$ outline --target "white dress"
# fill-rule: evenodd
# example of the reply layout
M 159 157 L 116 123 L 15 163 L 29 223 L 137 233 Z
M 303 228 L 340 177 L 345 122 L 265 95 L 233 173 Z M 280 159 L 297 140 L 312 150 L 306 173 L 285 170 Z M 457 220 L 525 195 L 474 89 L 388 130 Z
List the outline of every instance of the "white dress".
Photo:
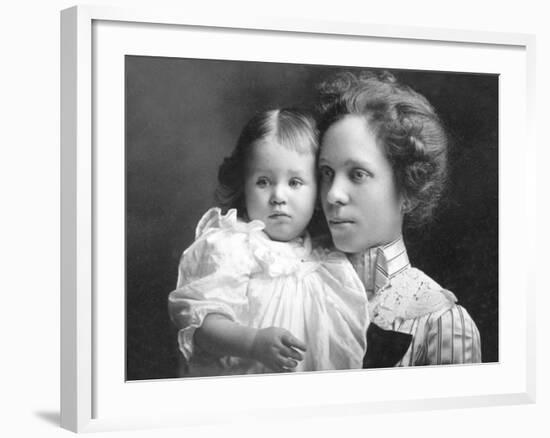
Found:
M 361 368 L 366 348 L 366 332 L 369 322 L 368 302 L 362 283 L 345 255 L 340 252 L 312 247 L 310 235 L 288 242 L 271 241 L 263 231 L 264 223 L 257 220 L 246 223 L 237 218 L 235 209 L 224 215 L 216 207 L 204 214 L 197 227 L 195 241 L 183 254 L 180 262 L 177 288 L 169 296 L 170 316 L 179 329 L 178 338 L 179 347 L 187 364 L 187 375 L 198 376 L 273 372 L 258 361 L 233 357 L 213 358 L 194 346 L 193 335 L 208 314 L 220 314 L 242 325 L 256 328 L 279 327 L 286 329 L 307 345 L 307 351 L 295 371 L 308 371 Z

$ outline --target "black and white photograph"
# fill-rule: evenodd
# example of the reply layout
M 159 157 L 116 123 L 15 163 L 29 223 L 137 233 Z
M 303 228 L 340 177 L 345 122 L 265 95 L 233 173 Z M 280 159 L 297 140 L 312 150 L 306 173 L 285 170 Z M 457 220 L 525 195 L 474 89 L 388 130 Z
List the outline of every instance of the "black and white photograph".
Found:
M 389 69 L 372 66 L 341 66 L 126 55 L 125 60 L 125 104 L 126 380 L 185 378 L 425 366 L 477 366 L 499 360 L 499 75 L 473 72 Z
M 550 179 L 546 113 L 550 88 L 550 28 L 544 2 L 527 0 L 519 5 L 491 0 L 442 3 L 434 0 L 371 2 L 212 0 L 207 2 L 104 0 L 88 2 L 10 2 L 3 11 L 2 128 L 3 246 L 2 384 L 2 436 L 52 438 L 80 432 L 100 437 L 210 438 L 383 437 L 539 436 L 547 429 L 550 406 L 550 331 L 546 249 L 550 244 Z

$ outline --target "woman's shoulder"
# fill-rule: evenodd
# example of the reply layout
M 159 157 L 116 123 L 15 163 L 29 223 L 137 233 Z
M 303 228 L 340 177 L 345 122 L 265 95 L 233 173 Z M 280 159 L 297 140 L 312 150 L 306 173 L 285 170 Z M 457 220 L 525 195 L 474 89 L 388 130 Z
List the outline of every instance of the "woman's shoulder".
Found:
M 481 341 L 479 331 L 473 319 L 463 306 L 455 303 L 454 305 L 436 312 L 429 314 L 426 319 L 425 328 L 423 335 L 428 346 L 428 357 L 431 363 L 439 364 L 444 363 L 481 363 Z
M 406 269 L 389 280 L 387 285 L 382 290 L 380 296 L 380 303 L 383 308 L 391 309 L 394 318 L 398 318 L 406 320 L 416 318 L 436 312 L 440 312 L 449 309 L 456 304 L 457 299 L 453 293 L 439 285 L 437 282 L 420 270 L 413 267 Z
M 403 314 L 408 319 L 417 318 L 424 315 L 428 320 L 434 323 L 440 320 L 457 322 L 458 320 L 462 324 L 472 324 L 473 320 L 465 308 L 459 304 L 457 298 L 454 293 L 440 285 L 434 280 L 422 271 L 416 268 L 410 268 L 397 278 L 395 280 L 392 285 L 396 288 L 396 293 L 401 297 L 405 296 Z
M 427 315 L 427 327 L 436 327 L 439 329 L 451 328 L 455 329 L 463 329 L 468 328 L 477 331 L 477 327 L 473 319 L 465 308 L 461 305 L 455 302 L 454 305 L 433 312 Z
M 444 296 L 448 301 L 457 302 L 456 296 L 450 291 L 446 289 L 425 273 L 417 268 L 411 267 L 404 270 L 390 280 L 391 285 L 402 293 L 420 299 L 425 296 L 433 295 Z

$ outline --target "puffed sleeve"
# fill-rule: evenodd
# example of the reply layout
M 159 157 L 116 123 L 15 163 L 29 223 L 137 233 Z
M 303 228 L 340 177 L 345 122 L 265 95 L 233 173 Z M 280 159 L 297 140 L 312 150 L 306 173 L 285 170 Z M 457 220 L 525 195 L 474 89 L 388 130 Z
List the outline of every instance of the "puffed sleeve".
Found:
M 481 363 L 481 348 L 479 331 L 473 320 L 464 308 L 459 305 L 453 305 L 452 307 L 430 318 L 426 327 L 427 331 L 425 339 L 427 356 L 428 365 L 472 363 Z
M 239 323 L 246 323 L 248 311 L 247 288 L 250 275 L 254 268 L 254 261 L 248 252 L 248 233 L 220 220 L 216 220 L 216 215 L 209 211 L 203 217 L 197 228 L 197 239 L 182 255 L 179 266 L 177 288 L 168 295 L 168 306 L 171 319 L 179 329 L 178 341 L 181 352 L 188 361 L 193 354 L 193 338 L 195 330 L 201 325 L 208 314 L 219 314 Z

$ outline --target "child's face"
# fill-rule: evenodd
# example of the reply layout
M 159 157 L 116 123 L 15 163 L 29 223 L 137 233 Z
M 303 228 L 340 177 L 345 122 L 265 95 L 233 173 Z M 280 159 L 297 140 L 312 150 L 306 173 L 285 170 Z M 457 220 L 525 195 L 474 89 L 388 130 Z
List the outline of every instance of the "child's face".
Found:
M 247 174 L 245 180 L 245 202 L 249 220 L 262 220 L 266 226 L 265 231 L 273 241 L 288 241 L 302 235 L 313 215 L 317 188 L 315 169 L 315 156 L 311 153 L 300 153 L 280 145 L 273 141 L 259 141 L 254 146 L 247 168 Z

